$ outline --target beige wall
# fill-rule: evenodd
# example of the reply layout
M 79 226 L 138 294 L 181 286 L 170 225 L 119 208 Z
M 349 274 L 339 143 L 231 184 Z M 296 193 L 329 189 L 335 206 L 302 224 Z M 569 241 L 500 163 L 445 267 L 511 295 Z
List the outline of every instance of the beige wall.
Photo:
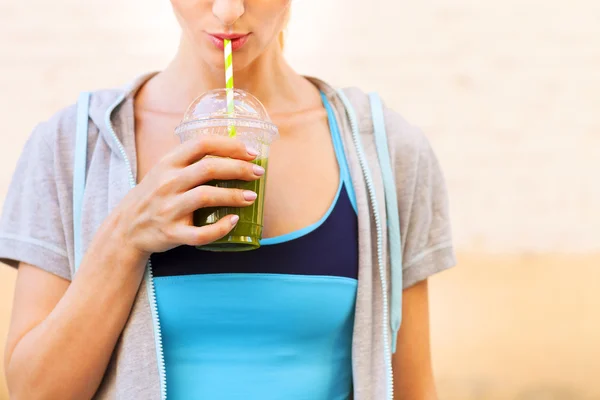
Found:
M 338 0 L 296 2 L 286 51 L 292 64 L 305 73 L 320 76 L 338 85 L 354 85 L 381 92 L 387 102 L 427 132 L 444 166 L 451 194 L 453 223 L 461 267 L 432 279 L 432 336 L 436 371 L 442 399 L 600 399 L 600 384 L 594 381 L 600 370 L 600 322 L 597 318 L 600 300 L 595 287 L 600 277 L 600 241 L 596 232 L 600 223 L 600 188 L 598 182 L 600 137 L 600 2 L 593 0 L 554 1 L 550 0 L 439 0 L 424 2 Z M 18 154 L 33 125 L 73 101 L 81 90 L 121 84 L 140 72 L 163 67 L 174 49 L 178 33 L 166 1 L 86 1 L 0 0 L 0 114 L 4 127 L 0 157 L 0 198 L 4 197 Z M 0 341 L 4 340 L 15 272 L 0 268 Z M 0 378 L 0 400 L 6 395 Z

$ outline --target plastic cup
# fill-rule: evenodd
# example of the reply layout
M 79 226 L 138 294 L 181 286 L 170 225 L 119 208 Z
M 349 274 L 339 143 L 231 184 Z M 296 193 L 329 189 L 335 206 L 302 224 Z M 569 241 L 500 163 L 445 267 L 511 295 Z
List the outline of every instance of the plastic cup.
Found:
M 188 108 L 181 123 L 175 131 L 182 142 L 204 135 L 230 136 L 230 127 L 235 125 L 235 138 L 258 152 L 258 157 L 252 162 L 265 168 L 266 173 L 259 180 L 248 182 L 239 180 L 213 181 L 206 183 L 218 187 L 251 190 L 257 193 L 257 198 L 252 205 L 245 207 L 218 207 L 202 208 L 193 213 L 194 226 L 203 226 L 214 223 L 227 215 L 234 214 L 239 216 L 239 221 L 228 235 L 212 243 L 197 248 L 204 250 L 233 252 L 251 250 L 259 248 L 262 235 L 266 175 L 268 171 L 268 156 L 270 145 L 278 136 L 278 129 L 271 121 L 264 107 L 258 99 L 249 93 L 239 89 L 234 89 L 234 113 L 228 112 L 226 89 L 218 89 L 205 93 L 196 99 Z

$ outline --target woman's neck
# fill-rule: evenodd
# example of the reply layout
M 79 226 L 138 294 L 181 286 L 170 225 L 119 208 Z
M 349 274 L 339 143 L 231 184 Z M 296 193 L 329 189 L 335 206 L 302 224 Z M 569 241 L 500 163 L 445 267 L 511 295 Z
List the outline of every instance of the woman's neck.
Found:
M 170 113 L 182 113 L 195 98 L 206 91 L 224 87 L 225 81 L 224 70 L 208 64 L 198 55 L 192 44 L 182 39 L 178 52 L 167 68 L 151 79 L 142 89 L 138 95 L 143 98 L 144 108 Z M 262 102 L 271 114 L 286 113 L 290 112 L 290 105 L 294 104 L 302 108 L 308 98 L 314 97 L 317 92 L 316 88 L 308 81 L 292 69 L 284 58 L 279 44 L 275 41 L 256 59 L 243 69 L 235 71 L 234 76 L 235 87 L 250 92 Z

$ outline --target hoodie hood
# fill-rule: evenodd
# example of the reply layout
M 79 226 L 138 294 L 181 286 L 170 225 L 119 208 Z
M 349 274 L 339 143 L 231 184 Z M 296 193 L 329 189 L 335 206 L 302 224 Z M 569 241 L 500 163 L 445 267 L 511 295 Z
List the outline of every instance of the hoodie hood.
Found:
M 93 92 L 90 100 L 89 115 L 90 119 L 97 128 L 101 136 L 110 148 L 112 152 L 121 158 L 128 158 L 134 177 L 136 176 L 137 165 L 135 147 L 135 139 L 134 98 L 140 88 L 152 77 L 158 72 L 152 72 L 140 76 L 127 85 L 113 89 L 102 90 Z M 123 107 L 128 108 L 127 112 L 114 112 Z M 122 154 L 120 146 L 121 144 L 125 154 Z

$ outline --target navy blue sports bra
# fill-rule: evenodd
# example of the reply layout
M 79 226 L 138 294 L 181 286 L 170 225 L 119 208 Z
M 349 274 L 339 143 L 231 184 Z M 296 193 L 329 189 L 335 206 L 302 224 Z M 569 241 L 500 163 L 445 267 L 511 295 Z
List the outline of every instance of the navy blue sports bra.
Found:
M 169 399 L 234 399 L 345 400 L 350 398 L 352 385 L 351 347 L 358 272 L 358 230 L 354 195 L 335 117 L 326 97 L 322 96 L 326 108 L 336 155 L 340 169 L 340 181 L 336 197 L 326 214 L 316 223 L 298 231 L 272 238 L 262 239 L 260 249 L 239 253 L 214 253 L 183 246 L 151 257 L 166 369 L 167 394 Z

